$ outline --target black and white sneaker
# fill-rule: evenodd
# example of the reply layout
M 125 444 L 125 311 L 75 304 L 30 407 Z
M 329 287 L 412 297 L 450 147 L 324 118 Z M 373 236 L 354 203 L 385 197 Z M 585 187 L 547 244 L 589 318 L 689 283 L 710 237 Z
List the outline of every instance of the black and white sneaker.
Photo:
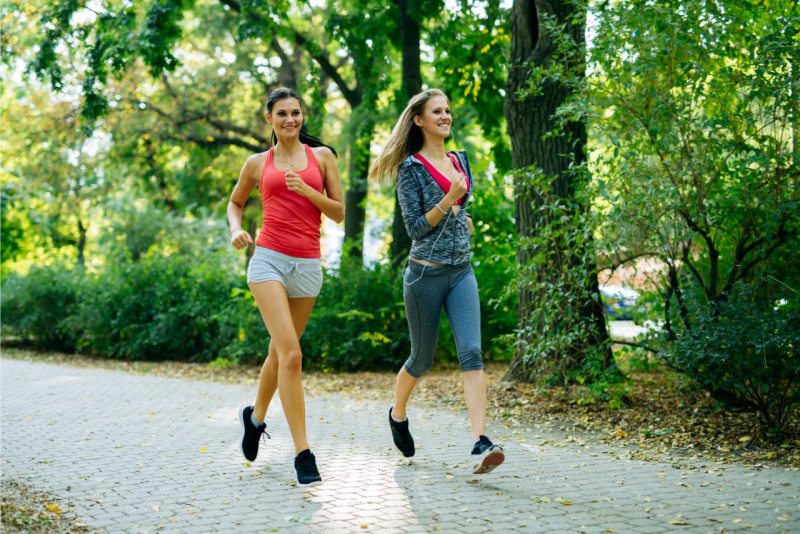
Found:
M 505 456 L 502 448 L 493 444 L 486 436 L 481 435 L 479 440 L 475 444 L 472 451 L 471 458 L 473 462 L 473 474 L 485 474 L 490 472 L 503 463 Z
M 266 423 L 257 426 L 253 424 L 251 416 L 255 407 L 251 406 L 244 406 L 239 413 L 239 418 L 243 432 L 240 447 L 243 456 L 249 461 L 254 461 L 257 457 L 259 446 L 259 441 L 262 436 L 270 437 L 266 430 Z
M 299 486 L 306 486 L 315 485 L 322 482 L 322 480 L 317 467 L 314 455 L 311 452 L 309 448 L 302 451 L 295 457 L 294 462 L 297 475 L 297 481 Z
M 405 457 L 413 457 L 415 453 L 415 448 L 413 439 L 408 428 L 409 424 L 407 419 L 399 423 L 392 418 L 392 408 L 390 408 L 389 415 L 389 421 L 394 443 L 397 450 Z

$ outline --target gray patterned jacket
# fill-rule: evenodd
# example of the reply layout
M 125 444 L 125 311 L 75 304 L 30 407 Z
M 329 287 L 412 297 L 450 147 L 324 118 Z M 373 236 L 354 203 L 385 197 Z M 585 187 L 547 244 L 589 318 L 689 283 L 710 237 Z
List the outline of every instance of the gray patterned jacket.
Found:
M 467 224 L 468 207 L 470 203 L 474 182 L 465 151 L 453 152 L 457 157 L 469 180 L 469 187 L 463 207 L 456 216 L 451 211 L 442 217 L 435 227 L 431 226 L 424 215 L 444 198 L 445 194 L 423 164 L 412 155 L 402 162 L 398 170 L 396 186 L 405 227 L 412 240 L 410 256 L 417 259 L 451 265 L 458 265 L 468 262 L 473 256 L 469 242 L 469 228 Z

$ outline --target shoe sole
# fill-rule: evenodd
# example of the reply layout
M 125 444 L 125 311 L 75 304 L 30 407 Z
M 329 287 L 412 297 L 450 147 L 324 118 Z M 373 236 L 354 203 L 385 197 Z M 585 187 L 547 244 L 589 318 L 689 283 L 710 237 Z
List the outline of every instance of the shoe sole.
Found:
M 244 452 L 243 447 L 243 443 L 246 433 L 243 413 L 247 406 L 246 406 L 239 410 L 239 419 L 243 434 L 240 440 L 240 451 L 245 460 L 249 462 L 253 461 L 256 459 L 251 460 L 247 458 Z
M 502 450 L 495 448 L 487 453 L 480 461 L 475 463 L 473 471 L 473 474 L 485 474 L 489 473 L 504 462 L 505 456 Z
M 398 448 L 396 444 L 394 444 L 394 449 L 405 458 L 410 458 L 414 456 L 415 454 L 416 453 L 412 453 L 411 455 L 406 455 L 403 451 Z
M 299 481 L 297 481 L 297 485 L 301 487 L 311 487 L 316 486 L 322 484 L 322 480 L 316 480 L 318 481 L 314 481 L 307 483 L 302 483 Z

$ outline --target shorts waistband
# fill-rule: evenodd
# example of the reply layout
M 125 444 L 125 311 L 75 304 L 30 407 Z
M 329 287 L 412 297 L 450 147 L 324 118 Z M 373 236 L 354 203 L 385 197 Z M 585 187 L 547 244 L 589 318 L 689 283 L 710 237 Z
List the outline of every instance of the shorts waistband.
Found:
M 256 246 L 254 253 L 254 256 L 258 255 L 260 257 L 273 259 L 285 262 L 290 262 L 299 265 L 319 265 L 321 261 L 320 258 L 307 258 L 295 257 L 284 254 L 265 247 Z

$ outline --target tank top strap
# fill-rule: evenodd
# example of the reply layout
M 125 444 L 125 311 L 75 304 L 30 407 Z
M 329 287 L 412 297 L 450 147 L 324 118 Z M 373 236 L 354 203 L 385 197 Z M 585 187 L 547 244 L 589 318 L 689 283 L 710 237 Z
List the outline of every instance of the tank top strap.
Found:
M 273 152 L 273 147 L 271 147 L 266 154 L 265 160 L 260 179 L 258 184 L 256 185 L 257 189 L 262 190 L 262 186 L 266 175 L 268 171 L 272 168 Z
M 448 157 L 449 157 L 453 164 L 460 173 L 466 175 L 461 165 L 458 157 L 455 153 L 447 152 Z
M 307 170 L 317 169 L 316 170 L 321 173 L 321 168 L 317 159 L 316 158 L 312 149 L 307 143 L 305 146 L 308 164 Z

